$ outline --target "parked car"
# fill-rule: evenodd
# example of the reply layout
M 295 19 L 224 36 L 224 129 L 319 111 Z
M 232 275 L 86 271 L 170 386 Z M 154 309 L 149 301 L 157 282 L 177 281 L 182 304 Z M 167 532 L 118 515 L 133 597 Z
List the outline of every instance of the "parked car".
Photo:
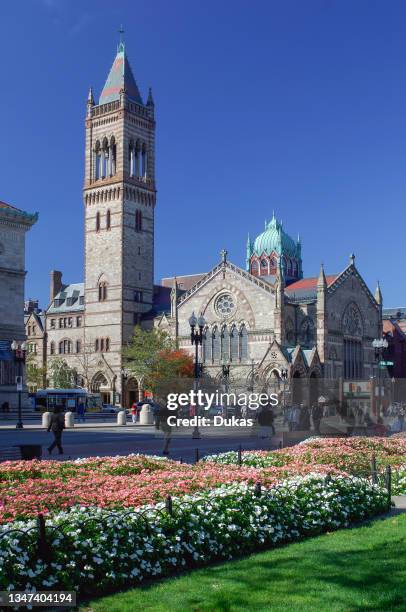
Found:
M 124 410 L 125 409 L 120 406 L 114 406 L 110 404 L 103 404 L 101 408 L 101 412 L 106 413 L 114 413 L 116 414 Z

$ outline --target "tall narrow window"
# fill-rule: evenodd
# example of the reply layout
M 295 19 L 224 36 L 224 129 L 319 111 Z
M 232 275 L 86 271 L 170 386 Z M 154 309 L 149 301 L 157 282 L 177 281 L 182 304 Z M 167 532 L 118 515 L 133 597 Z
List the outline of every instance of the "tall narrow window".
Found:
M 116 147 L 114 135 L 111 139 L 110 144 L 110 174 L 111 176 L 115 175 L 116 171 Z
M 98 352 L 99 350 L 99 339 L 96 339 L 95 342 L 95 352 Z
M 106 229 L 108 229 L 108 231 L 111 227 L 111 214 L 110 209 L 108 209 L 106 215 Z
M 130 141 L 129 148 L 129 173 L 131 177 L 134 176 L 135 158 L 135 152 L 134 145 L 133 141 Z
M 142 177 L 146 177 L 147 175 L 147 154 L 146 147 L 145 143 L 143 143 L 142 148 Z
M 217 362 L 220 358 L 220 337 L 218 329 L 215 327 L 212 332 L 212 360 Z
M 141 148 L 140 143 L 141 142 L 137 141 L 135 147 L 135 162 L 134 175 L 137 177 L 141 176 L 140 175 L 140 158 Z
M 56 343 L 52 342 L 50 344 L 50 354 L 53 355 L 55 354 L 55 344 Z
M 103 352 L 104 352 L 104 340 L 102 337 L 100 340 L 100 351 Z
M 76 353 L 81 353 L 81 342 L 82 341 L 78 340 L 76 342 Z
M 135 215 L 135 227 L 136 231 L 141 231 L 142 229 L 142 214 L 140 210 L 136 210 Z
M 99 231 L 100 229 L 100 212 L 97 212 L 96 215 L 96 231 Z
M 106 338 L 105 341 L 105 350 L 107 353 L 110 349 L 110 342 L 109 338 Z
M 246 328 L 243 324 L 242 326 L 239 333 L 240 341 L 240 358 L 242 361 L 247 360 L 248 356 L 248 336 Z
M 212 342 L 211 333 L 209 329 L 206 329 L 204 334 L 203 341 L 203 362 L 208 362 L 212 360 Z
M 100 178 L 101 170 L 101 154 L 100 143 L 98 140 L 96 143 L 94 155 L 94 177 L 96 181 Z
M 233 326 L 230 333 L 230 360 L 233 362 L 237 362 L 239 358 L 238 351 L 238 334 L 237 327 Z
M 221 359 L 225 361 L 229 361 L 229 333 L 227 327 L 222 328 L 221 337 Z
M 98 286 L 98 301 L 105 301 L 107 298 L 107 283 L 105 282 L 100 282 Z

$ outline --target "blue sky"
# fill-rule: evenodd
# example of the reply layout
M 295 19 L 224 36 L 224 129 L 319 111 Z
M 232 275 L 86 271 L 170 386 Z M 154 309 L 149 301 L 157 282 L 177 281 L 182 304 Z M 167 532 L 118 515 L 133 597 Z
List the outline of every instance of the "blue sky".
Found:
M 386 307 L 406 303 L 404 251 L 406 219 L 406 3 L 402 1 L 244 0 L 108 0 L 26 0 L 0 3 L 1 96 L 0 199 L 40 215 L 39 223 L 28 233 L 26 294 L 48 304 L 49 270 L 62 269 L 65 282 L 77 282 L 83 279 L 83 215 L 82 200 L 85 105 L 89 84 L 98 96 L 114 58 L 120 23 L 124 23 L 126 50 L 143 96 L 152 85 L 157 115 L 157 185 L 155 278 L 206 271 L 218 262 L 220 248 L 227 247 L 231 261 L 244 266 L 247 231 L 255 238 L 274 209 L 289 234 L 302 236 L 304 274 L 316 275 L 322 260 L 328 273 L 340 271 L 347 265 L 350 252 L 355 251 L 357 266 L 372 290 L 380 279 Z

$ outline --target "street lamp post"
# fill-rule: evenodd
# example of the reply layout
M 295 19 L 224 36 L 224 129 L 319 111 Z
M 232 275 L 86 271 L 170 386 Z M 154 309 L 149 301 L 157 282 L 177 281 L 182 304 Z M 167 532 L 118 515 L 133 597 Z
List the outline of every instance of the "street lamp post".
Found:
M 191 330 L 190 336 L 191 340 L 191 344 L 195 346 L 194 375 L 194 388 L 196 392 L 198 388 L 198 380 L 202 372 L 202 368 L 199 362 L 199 346 L 201 346 L 203 342 L 203 331 L 205 324 L 205 320 L 202 314 L 197 318 L 193 311 L 191 316 L 189 319 L 189 323 Z M 192 435 L 193 439 L 200 439 L 200 433 L 198 425 L 198 419 Z M 198 405 L 196 405 L 195 416 L 199 417 Z
M 378 404 L 377 417 L 381 417 L 382 406 L 381 383 L 381 363 L 380 363 L 383 359 L 385 350 L 388 348 L 388 342 L 385 338 L 373 339 L 372 345 L 375 351 L 375 360 L 377 361 L 378 371 L 378 398 L 379 396 Z
M 222 363 L 222 375 L 224 390 L 227 395 L 228 393 L 229 384 L 230 372 L 230 365 L 226 359 L 227 358 L 223 358 Z M 227 419 L 228 413 L 227 415 L 228 409 L 228 403 L 225 409 L 225 415 Z
M 283 383 L 283 413 L 284 413 L 286 406 L 286 384 L 288 377 L 288 369 L 286 368 L 282 368 L 281 371 L 281 376 Z
M 18 375 L 16 379 L 17 390 L 18 394 L 18 420 L 16 425 L 16 429 L 23 429 L 22 415 L 21 396 L 22 392 L 23 370 L 23 364 L 25 363 L 26 355 L 26 342 L 22 342 L 21 344 L 15 340 L 12 341 L 11 347 L 13 354 L 14 360 L 18 365 Z
M 248 390 L 252 392 L 254 391 L 254 376 L 255 360 L 253 359 L 251 359 L 251 372 L 250 385 Z

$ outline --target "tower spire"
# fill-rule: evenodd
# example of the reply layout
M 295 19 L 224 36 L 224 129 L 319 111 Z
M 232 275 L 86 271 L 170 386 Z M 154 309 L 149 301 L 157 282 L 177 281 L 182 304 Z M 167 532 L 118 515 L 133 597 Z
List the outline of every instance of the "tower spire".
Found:
M 383 301 L 382 294 L 379 281 L 378 279 L 376 289 L 374 295 L 377 304 L 381 306 Z
M 320 271 L 317 284 L 317 289 L 320 290 L 325 290 L 327 287 L 327 283 L 325 274 L 324 270 L 324 266 L 322 262 L 321 264 Z

